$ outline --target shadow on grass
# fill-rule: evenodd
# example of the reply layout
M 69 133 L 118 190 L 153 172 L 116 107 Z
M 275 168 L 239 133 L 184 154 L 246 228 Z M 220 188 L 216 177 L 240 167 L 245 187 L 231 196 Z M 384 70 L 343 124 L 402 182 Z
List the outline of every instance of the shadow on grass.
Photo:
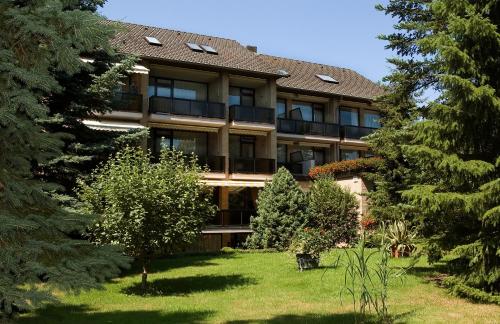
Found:
M 375 314 L 368 314 L 363 317 L 353 312 L 347 313 L 323 315 L 325 314 L 312 314 L 294 315 L 290 314 L 280 315 L 269 319 L 255 320 L 256 319 L 248 320 L 237 320 L 225 322 L 226 323 L 235 324 L 258 323 L 266 323 L 277 324 L 281 323 L 285 324 L 296 323 L 369 323 L 381 323 L 380 319 Z M 391 316 L 391 321 L 405 322 L 405 320 L 415 312 L 411 311 L 406 313 L 396 314 Z
M 60 305 L 56 306 L 49 306 L 43 309 L 39 309 L 35 313 L 28 317 L 22 317 L 16 322 L 28 324 L 33 323 L 39 324 L 66 323 L 76 324 L 85 323 L 116 323 L 118 324 L 125 323 L 203 323 L 207 322 L 207 318 L 213 314 L 213 311 L 179 311 L 169 312 L 147 311 L 121 311 L 95 312 L 90 308 L 86 306 L 69 306 Z
M 189 295 L 187 294 L 209 291 L 217 291 L 235 288 L 238 287 L 251 285 L 256 283 L 255 279 L 246 277 L 239 275 L 201 275 L 197 276 L 193 276 L 176 278 L 171 278 L 159 279 L 149 282 L 147 291 L 144 295 L 139 282 L 133 285 L 123 289 L 121 292 L 126 294 L 133 295 L 158 296 Z
M 209 260 L 218 259 L 225 259 L 234 257 L 234 253 L 207 253 L 205 254 L 183 254 L 164 257 L 153 260 L 151 267 L 151 273 L 158 272 L 187 267 L 193 267 L 214 266 L 219 264 Z M 139 262 L 135 261 L 129 270 L 124 271 L 123 276 L 136 275 L 142 273 L 142 267 Z
M 288 314 L 284 315 L 280 315 L 269 319 L 255 320 L 239 320 L 229 321 L 225 323 L 232 324 L 263 323 L 270 323 L 275 324 L 284 323 L 284 324 L 297 323 L 357 323 L 361 322 L 361 317 L 352 313 L 345 313 L 341 314 L 334 314 L 326 315 L 314 314 L 294 315 Z M 366 315 L 362 323 L 377 323 L 376 317 L 371 315 Z

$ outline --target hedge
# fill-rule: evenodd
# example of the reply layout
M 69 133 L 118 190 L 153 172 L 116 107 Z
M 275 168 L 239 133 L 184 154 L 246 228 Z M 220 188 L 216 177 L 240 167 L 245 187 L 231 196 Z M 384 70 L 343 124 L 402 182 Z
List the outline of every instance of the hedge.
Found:
M 383 163 L 383 159 L 378 157 L 372 157 L 370 158 L 361 158 L 353 160 L 348 160 L 336 162 L 329 163 L 324 165 L 315 167 L 310 169 L 309 174 L 310 178 L 316 178 L 322 175 L 337 175 L 345 173 L 354 173 L 370 171 L 377 169 Z

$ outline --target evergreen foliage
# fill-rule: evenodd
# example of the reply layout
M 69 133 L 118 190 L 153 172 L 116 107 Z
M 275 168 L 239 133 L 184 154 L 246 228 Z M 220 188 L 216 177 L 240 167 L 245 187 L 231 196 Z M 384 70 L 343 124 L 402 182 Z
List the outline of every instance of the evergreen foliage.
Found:
M 318 228 L 324 231 L 329 243 L 328 248 L 333 248 L 339 243 L 352 243 L 356 239 L 359 226 L 358 217 L 358 203 L 355 195 L 340 186 L 332 177 L 322 176 L 314 181 L 311 188 L 309 196 L 310 215 L 309 226 L 314 228 Z
M 265 187 L 259 193 L 257 201 L 257 216 L 251 218 L 250 225 L 254 233 L 247 239 L 247 246 L 251 248 L 275 248 L 279 250 L 286 250 L 290 244 L 295 232 L 306 224 L 308 220 L 308 204 L 306 195 L 301 189 L 289 171 L 282 166 L 273 177 L 271 182 L 266 183 Z
M 99 244 L 112 244 L 124 247 L 127 254 L 139 259 L 143 267 L 143 281 L 142 288 L 145 289 L 150 262 L 155 257 L 172 253 L 190 244 L 200 236 L 202 228 L 207 221 L 215 216 L 216 207 L 212 202 L 212 193 L 209 187 L 201 183 L 201 174 L 204 170 L 199 167 L 195 158 L 187 161 L 182 152 L 165 149 L 161 152 L 158 163 L 151 164 L 151 155 L 138 148 L 126 148 L 93 172 L 88 184 L 80 182 L 79 198 L 83 202 L 85 210 L 93 214 L 99 215 L 98 221 L 91 227 L 92 239 Z
M 80 58 L 80 54 L 99 50 L 111 53 L 111 49 L 102 42 L 113 35 L 113 30 L 103 25 L 101 17 L 88 10 L 100 5 L 102 1 L 69 1 L 47 0 L 43 1 L 1 1 L 0 6 L 0 83 L 0 194 L 0 314 L 10 316 L 18 311 L 31 308 L 53 299 L 51 292 L 54 288 L 70 291 L 95 287 L 98 283 L 119 273 L 120 268 L 128 265 L 129 259 L 121 255 L 114 247 L 104 246 L 99 248 L 85 240 L 79 239 L 92 219 L 61 207 L 48 192 L 56 188 L 53 184 L 37 179 L 32 171 L 60 156 L 65 134 L 46 132 L 38 122 L 48 119 L 47 103 L 54 94 L 64 90 L 57 78 L 58 73 L 72 75 L 86 68 Z
M 405 92 L 395 88 L 390 91 L 395 97 L 398 92 L 415 98 L 420 90 L 431 87 L 439 90 L 440 97 L 419 109 L 420 120 L 405 127 L 407 138 L 396 145 L 405 160 L 411 166 L 410 177 L 403 182 L 403 198 L 412 205 L 423 235 L 428 238 L 433 257 L 437 258 L 446 253 L 457 256 L 453 262 L 457 271 L 455 279 L 448 282 L 460 283 L 460 294 L 477 299 L 482 290 L 494 295 L 500 292 L 500 233 L 499 228 L 500 212 L 500 114 L 499 85 L 500 66 L 499 1 L 491 0 L 478 1 L 458 0 L 420 0 L 408 1 L 392 0 L 387 6 L 378 8 L 398 19 L 395 33 L 383 37 L 390 42 L 388 47 L 396 50 L 400 57 L 393 76 L 402 76 L 395 85 L 418 84 Z M 398 110 L 398 104 L 388 106 Z

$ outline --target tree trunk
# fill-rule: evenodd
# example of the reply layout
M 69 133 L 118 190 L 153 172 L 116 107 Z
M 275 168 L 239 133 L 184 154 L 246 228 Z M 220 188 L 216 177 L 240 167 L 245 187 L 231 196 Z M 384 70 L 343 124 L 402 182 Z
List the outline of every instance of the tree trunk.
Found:
M 143 268 L 142 277 L 141 288 L 143 293 L 145 293 L 147 288 L 147 281 L 148 271 L 147 262 L 144 258 L 143 261 Z

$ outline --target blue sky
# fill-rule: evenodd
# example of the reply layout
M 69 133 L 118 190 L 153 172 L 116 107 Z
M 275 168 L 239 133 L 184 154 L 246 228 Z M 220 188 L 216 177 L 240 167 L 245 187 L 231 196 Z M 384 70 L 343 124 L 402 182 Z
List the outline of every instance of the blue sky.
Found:
M 109 0 L 99 12 L 111 19 L 161 27 L 234 39 L 245 45 L 256 45 L 261 53 L 292 58 L 354 69 L 375 82 L 389 73 L 389 66 L 386 62 L 387 57 L 393 56 L 392 52 L 384 49 L 385 42 L 377 39 L 377 35 L 392 32 L 393 19 L 374 9 L 376 3 L 386 3 L 387 0 L 256 0 L 249 1 L 235 0 L 146 0 L 137 1 L 127 0 Z

